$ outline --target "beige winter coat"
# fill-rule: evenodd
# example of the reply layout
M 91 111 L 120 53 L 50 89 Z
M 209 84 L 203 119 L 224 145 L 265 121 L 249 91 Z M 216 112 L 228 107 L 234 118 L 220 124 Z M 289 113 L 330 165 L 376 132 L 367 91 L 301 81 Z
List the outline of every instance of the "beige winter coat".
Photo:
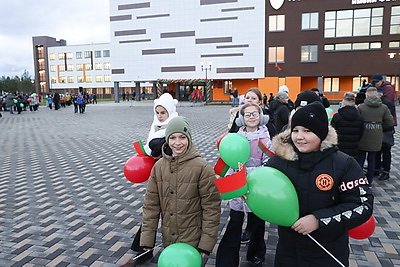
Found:
M 185 243 L 205 251 L 211 252 L 217 240 L 218 230 L 220 219 L 220 212 L 221 198 L 213 180 L 215 179 L 215 174 L 212 167 L 199 154 L 194 146 L 190 144 L 187 152 L 181 156 L 175 157 L 169 156 L 164 153 L 165 144 L 164 143 L 163 153 L 163 157 L 157 161 L 152 170 L 150 179 L 148 181 L 147 189 L 144 201 L 142 230 L 140 246 L 153 247 L 160 215 L 162 222 L 162 240 L 164 248 L 173 243 Z

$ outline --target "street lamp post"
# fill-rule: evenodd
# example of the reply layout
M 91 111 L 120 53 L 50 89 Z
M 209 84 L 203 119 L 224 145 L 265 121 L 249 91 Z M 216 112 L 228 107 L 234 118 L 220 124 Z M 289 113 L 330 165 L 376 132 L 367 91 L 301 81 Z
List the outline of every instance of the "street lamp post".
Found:
M 209 67 L 206 67 L 204 63 L 205 62 L 200 62 L 201 66 L 201 70 L 204 71 L 205 71 L 206 75 L 206 80 L 208 79 L 207 72 L 210 71 L 211 71 L 212 64 L 211 60 L 209 63 Z

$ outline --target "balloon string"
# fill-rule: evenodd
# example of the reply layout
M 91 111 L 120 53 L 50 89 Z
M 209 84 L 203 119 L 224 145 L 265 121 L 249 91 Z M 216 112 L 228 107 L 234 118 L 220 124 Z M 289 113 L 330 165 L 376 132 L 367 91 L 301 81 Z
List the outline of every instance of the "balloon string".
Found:
M 346 266 L 343 264 L 332 254 L 323 246 L 315 239 L 309 234 L 306 235 L 312 240 L 320 247 L 330 256 L 341 266 L 344 267 Z

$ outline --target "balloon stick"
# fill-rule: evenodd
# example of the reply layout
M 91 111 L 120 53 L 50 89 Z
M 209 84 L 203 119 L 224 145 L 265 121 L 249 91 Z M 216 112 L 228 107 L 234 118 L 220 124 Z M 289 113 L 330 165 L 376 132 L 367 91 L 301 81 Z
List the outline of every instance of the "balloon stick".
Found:
M 122 265 L 120 265 L 120 267 L 124 267 L 129 265 L 129 264 L 133 263 L 139 258 L 152 251 L 156 248 L 160 247 L 163 244 L 158 244 L 158 245 L 136 256 L 130 260 L 126 263 Z
M 346 266 L 343 264 L 332 254 L 324 247 L 315 239 L 309 234 L 306 235 L 312 240 L 320 247 L 330 256 L 341 266 L 344 267 Z

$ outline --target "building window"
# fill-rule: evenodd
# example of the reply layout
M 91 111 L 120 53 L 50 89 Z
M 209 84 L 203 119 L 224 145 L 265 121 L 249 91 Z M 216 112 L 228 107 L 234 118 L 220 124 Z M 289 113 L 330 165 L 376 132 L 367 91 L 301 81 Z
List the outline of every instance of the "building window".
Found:
M 380 42 L 362 42 L 358 43 L 346 43 L 330 44 L 326 44 L 324 47 L 324 51 L 328 52 L 341 51 L 355 51 L 366 50 L 381 49 L 382 47 L 382 43 Z
M 83 76 L 79 76 L 77 77 L 78 83 L 83 83 Z
M 104 69 L 106 70 L 110 70 L 111 68 L 111 63 L 107 62 L 109 63 L 104 63 Z
M 50 70 L 51 72 L 55 72 L 56 70 L 56 65 L 50 65 Z
M 103 57 L 110 57 L 110 50 L 103 50 Z
M 57 78 L 55 77 L 51 77 L 51 82 L 52 84 L 57 83 Z
M 271 32 L 284 31 L 285 29 L 285 15 L 272 15 L 270 16 L 269 17 L 269 31 Z
M 84 51 L 84 57 L 87 58 L 91 58 L 92 54 L 92 52 L 90 51 Z
M 65 70 L 65 65 L 58 65 L 58 69 L 60 72 L 64 72 Z
M 67 59 L 72 59 L 73 57 L 71 52 L 67 52 L 69 53 L 66 53 Z
M 102 82 L 103 80 L 103 79 L 102 75 L 96 75 L 95 80 L 96 78 L 96 82 Z
M 339 92 L 339 78 L 324 78 L 324 92 Z
M 319 22 L 319 13 L 317 12 L 314 12 L 310 13 L 303 13 L 302 16 L 302 30 L 318 30 L 319 28 L 318 24 Z
M 75 65 L 77 66 L 77 71 L 82 71 L 83 69 L 83 64 L 79 64 Z
M 67 67 L 68 72 L 69 71 L 73 71 L 74 69 L 74 68 L 73 64 L 68 64 Z
M 61 60 L 65 58 L 65 54 L 63 53 L 58 53 L 58 59 Z
M 283 63 L 284 61 L 284 47 L 269 47 L 268 50 L 269 54 L 268 59 L 268 63 Z
M 60 83 L 66 83 L 66 77 L 64 76 L 60 76 Z
M 111 75 L 104 75 L 104 81 L 107 82 L 111 82 Z
M 392 8 L 391 15 L 390 32 L 390 34 L 400 34 L 400 6 L 393 6 Z
M 389 43 L 389 48 L 400 48 L 400 41 L 392 41 L 390 42 Z
M 232 89 L 232 81 L 230 80 L 226 80 L 224 83 L 224 94 L 226 95 L 230 95 L 231 92 L 233 92 Z
M 83 65 L 85 65 L 85 70 L 92 70 L 93 69 L 91 64 L 89 63 Z
M 102 55 L 101 50 L 97 50 L 96 52 L 95 50 L 95 58 L 101 58 L 101 53 Z
M 383 6 L 378 8 L 373 8 L 361 9 L 349 10 L 331 11 L 325 12 L 325 32 L 324 34 L 325 38 L 347 37 L 360 36 L 374 36 L 382 34 L 383 22 Z
M 76 52 L 76 59 L 82 59 L 82 52 Z
M 101 70 L 102 68 L 102 63 L 95 63 L 95 69 L 97 70 Z
M 74 83 L 74 77 L 72 76 L 68 76 L 68 83 Z
M 367 77 L 363 77 L 360 75 L 356 77 L 353 77 L 353 82 L 352 91 L 354 92 L 358 92 L 358 88 L 362 87 L 363 81 L 367 81 L 370 79 Z
M 50 53 L 49 56 L 50 61 L 51 60 L 55 60 L 55 54 L 54 53 Z
M 87 75 L 89 76 L 86 76 L 86 82 L 89 83 L 93 82 L 92 76 L 91 75 Z
M 306 46 L 301 46 L 301 62 L 318 62 L 318 46 L 316 45 L 304 45 Z

